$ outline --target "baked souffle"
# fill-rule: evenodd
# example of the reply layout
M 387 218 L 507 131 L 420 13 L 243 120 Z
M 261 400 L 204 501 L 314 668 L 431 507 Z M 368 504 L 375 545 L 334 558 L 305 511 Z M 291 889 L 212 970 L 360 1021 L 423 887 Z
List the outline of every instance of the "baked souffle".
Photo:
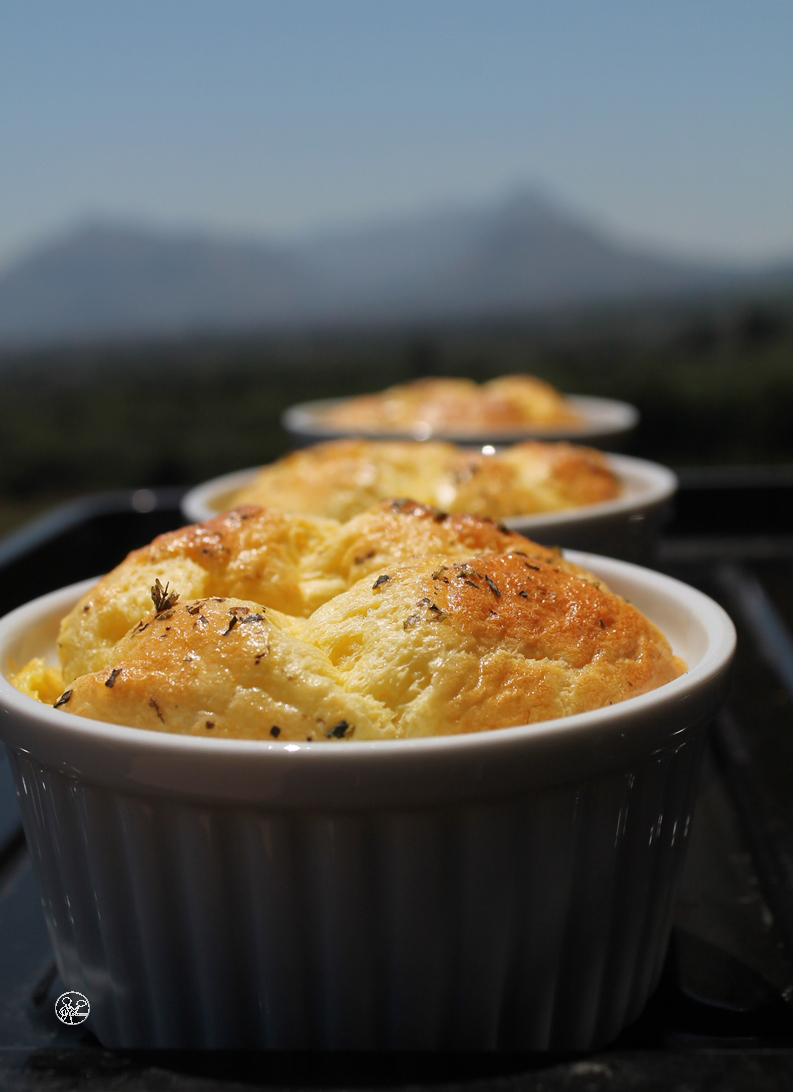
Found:
M 32 660 L 13 680 L 20 691 L 69 713 L 136 728 L 212 737 L 323 743 L 424 737 L 492 730 L 566 716 L 620 702 L 671 681 L 686 670 L 660 631 L 643 615 L 594 576 L 550 550 L 479 517 L 447 515 L 414 502 L 385 502 L 347 522 L 249 506 L 162 536 L 132 554 L 88 592 L 62 621 L 58 645 L 59 667 Z
M 618 498 L 622 486 L 603 452 L 564 443 L 526 442 L 488 454 L 442 442 L 376 441 L 353 439 L 325 442 L 289 454 L 259 469 L 252 480 L 233 495 L 229 504 L 255 504 L 300 513 L 346 520 L 389 497 L 408 497 L 451 513 L 467 513 L 496 520 L 577 508 Z
M 424 438 L 434 434 L 474 434 L 495 431 L 513 432 L 529 426 L 538 427 L 576 426 L 581 424 L 580 416 L 564 396 L 550 385 L 534 376 L 516 374 L 497 378 L 481 384 L 464 378 L 429 377 L 398 385 L 379 392 L 346 399 L 322 411 L 322 421 L 333 426 L 375 433 L 407 433 Z

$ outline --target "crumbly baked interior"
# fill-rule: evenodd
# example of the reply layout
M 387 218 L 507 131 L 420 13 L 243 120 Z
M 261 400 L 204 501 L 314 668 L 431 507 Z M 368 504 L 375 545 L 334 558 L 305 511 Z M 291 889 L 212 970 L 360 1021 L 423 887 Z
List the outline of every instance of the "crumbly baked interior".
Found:
M 503 430 L 507 432 L 526 426 L 574 426 L 582 424 L 580 417 L 565 398 L 549 384 L 533 376 L 517 374 L 500 377 L 480 385 L 468 379 L 431 377 L 392 387 L 378 393 L 349 398 L 322 411 L 322 421 L 335 426 L 369 432 L 401 432 L 418 433 L 422 439 L 434 434 L 460 435 Z
M 640 612 L 560 554 L 473 516 L 445 516 L 413 502 L 390 502 L 344 524 L 249 507 L 166 535 L 132 554 L 85 595 L 62 622 L 59 644 L 62 674 L 35 660 L 13 680 L 20 689 L 67 712 L 123 725 L 184 734 L 286 741 L 370 740 L 464 733 L 539 721 L 609 705 L 671 681 L 684 670 L 662 634 Z
M 489 455 L 441 442 L 426 443 L 351 439 L 322 443 L 291 453 L 259 470 L 253 480 L 230 498 L 231 504 L 255 504 L 346 520 L 388 497 L 409 497 L 452 513 L 469 513 L 498 520 L 518 516 L 576 508 L 619 497 L 621 486 L 605 455 L 593 449 L 562 443 L 526 442 Z

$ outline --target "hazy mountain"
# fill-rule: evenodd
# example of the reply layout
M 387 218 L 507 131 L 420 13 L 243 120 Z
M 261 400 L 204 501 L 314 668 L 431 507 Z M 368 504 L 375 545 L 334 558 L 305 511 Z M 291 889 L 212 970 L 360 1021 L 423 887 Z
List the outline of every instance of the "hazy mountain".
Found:
M 715 266 L 678 262 L 626 247 L 537 199 L 517 199 L 505 204 L 487 223 L 468 252 L 425 286 L 421 295 L 426 307 L 439 311 L 510 312 L 530 305 L 537 308 L 592 301 L 680 291 L 721 279 L 727 272 Z
M 536 193 L 526 191 L 497 206 L 429 212 L 283 243 L 170 233 L 108 223 L 83 226 L 24 257 L 0 277 L 0 341 L 11 342 L 232 330 L 362 321 L 412 322 L 424 319 L 523 313 L 555 306 L 676 293 L 734 282 L 747 275 L 712 266 L 674 261 L 642 249 L 628 247 Z
M 0 336 L 3 340 L 46 339 L 150 333 L 170 333 L 300 319 L 307 301 L 315 298 L 318 288 L 288 254 L 273 246 L 196 236 L 161 234 L 151 230 L 108 224 L 84 225 L 63 238 L 32 253 L 0 277 Z
M 319 279 L 326 283 L 337 297 L 343 295 L 353 304 L 357 298 L 367 301 L 377 298 L 378 302 L 386 302 L 389 296 L 407 291 L 431 273 L 448 268 L 464 260 L 486 230 L 492 214 L 489 209 L 473 208 L 424 212 L 351 228 L 325 232 L 296 244 L 293 254 Z

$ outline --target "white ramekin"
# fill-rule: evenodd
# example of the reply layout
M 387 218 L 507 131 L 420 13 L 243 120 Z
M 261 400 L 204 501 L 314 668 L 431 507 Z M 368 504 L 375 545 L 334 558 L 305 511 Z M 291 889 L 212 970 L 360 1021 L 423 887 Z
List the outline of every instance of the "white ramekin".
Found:
M 609 454 L 606 459 L 622 485 L 621 495 L 616 499 L 558 512 L 518 516 L 502 520 L 505 525 L 542 544 L 577 549 L 632 561 L 641 561 L 647 558 L 670 513 L 678 482 L 676 475 L 665 466 L 633 457 Z M 256 474 L 256 467 L 218 477 L 193 488 L 182 499 L 182 512 L 189 521 L 199 522 L 213 517 L 232 506 L 235 492 L 250 483 Z
M 609 449 L 621 445 L 638 424 L 640 412 L 631 404 L 611 399 L 581 395 L 567 395 L 566 399 L 581 418 L 580 423 L 555 426 L 525 426 L 518 429 L 491 430 L 479 433 L 446 431 L 429 434 L 409 431 L 388 433 L 362 428 L 349 428 L 335 425 L 324 416 L 327 410 L 343 403 L 346 399 L 325 399 L 297 404 L 287 409 L 282 417 L 282 425 L 295 444 L 300 446 L 324 440 L 354 436 L 375 439 L 425 440 L 429 439 L 449 441 L 471 446 L 508 444 L 530 439 L 553 440 L 565 440 Z
M 585 1050 L 607 1042 L 638 1016 L 658 979 L 669 932 L 676 884 L 686 846 L 706 725 L 724 700 L 735 639 L 732 623 L 720 607 L 699 592 L 653 571 L 609 559 L 570 554 L 650 616 L 689 665 L 688 674 L 648 694 L 594 712 L 543 723 L 463 736 L 373 743 L 265 743 L 175 736 L 99 723 L 41 705 L 15 691 L 4 676 L 34 655 L 52 656 L 58 620 L 91 582 L 64 589 L 19 608 L 0 622 L 0 734 L 8 746 L 26 830 L 62 982 L 89 997 L 93 1029 L 105 1046 L 120 1048 L 431 1049 Z

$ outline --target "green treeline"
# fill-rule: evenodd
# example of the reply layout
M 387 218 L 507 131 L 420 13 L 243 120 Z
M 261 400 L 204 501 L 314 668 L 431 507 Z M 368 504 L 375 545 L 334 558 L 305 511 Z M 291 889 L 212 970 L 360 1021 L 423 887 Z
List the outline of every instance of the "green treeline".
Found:
M 508 323 L 414 331 L 365 331 L 254 338 L 210 338 L 155 343 L 51 349 L 0 356 L 0 395 L 4 409 L 0 448 L 0 502 L 22 508 L 89 491 L 113 488 L 195 483 L 226 471 L 274 459 L 289 447 L 279 422 L 282 412 L 295 402 L 373 390 L 423 374 L 465 375 L 480 380 L 520 370 L 537 374 L 565 391 L 619 398 L 639 406 L 643 421 L 631 449 L 633 453 L 675 466 L 717 464 L 793 462 L 793 306 L 767 302 L 673 314 L 632 312 L 531 324 Z

